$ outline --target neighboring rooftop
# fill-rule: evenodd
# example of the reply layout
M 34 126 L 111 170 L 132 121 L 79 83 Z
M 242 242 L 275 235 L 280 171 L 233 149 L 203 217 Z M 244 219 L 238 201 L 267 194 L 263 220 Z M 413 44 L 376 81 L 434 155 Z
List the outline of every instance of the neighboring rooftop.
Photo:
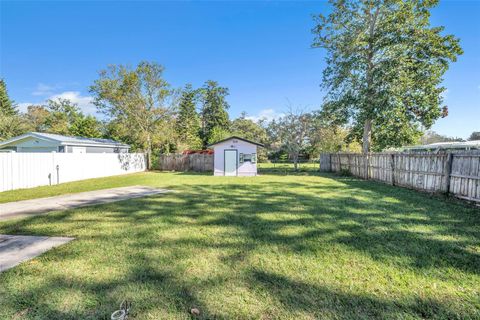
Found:
M 94 138 L 90 138 L 74 136 L 67 136 L 56 134 L 48 133 L 31 132 L 0 142 L 0 147 L 11 143 L 20 140 L 31 137 L 46 140 L 54 141 L 58 142 L 63 145 L 79 145 L 102 146 L 107 146 L 122 147 L 129 148 L 129 145 L 122 143 L 109 139 Z
M 472 140 L 474 141 L 456 142 L 442 142 L 429 144 L 425 145 L 421 145 L 409 147 L 405 147 L 404 150 L 408 151 L 409 150 L 450 150 L 454 149 L 459 150 L 480 150 L 480 140 Z

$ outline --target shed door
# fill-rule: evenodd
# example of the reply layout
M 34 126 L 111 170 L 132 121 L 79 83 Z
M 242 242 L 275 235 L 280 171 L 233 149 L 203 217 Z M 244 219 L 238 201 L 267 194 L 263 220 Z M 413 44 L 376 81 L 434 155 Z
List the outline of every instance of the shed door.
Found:
M 224 175 L 227 176 L 236 176 L 237 174 L 237 150 L 225 150 L 224 153 L 224 162 L 225 160 L 224 169 Z

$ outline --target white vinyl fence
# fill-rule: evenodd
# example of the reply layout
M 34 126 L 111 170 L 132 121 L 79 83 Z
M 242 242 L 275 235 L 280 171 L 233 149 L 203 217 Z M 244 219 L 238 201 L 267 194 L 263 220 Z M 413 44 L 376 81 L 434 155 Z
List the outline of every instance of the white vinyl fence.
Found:
M 23 153 L 10 152 L 6 153 L 0 153 L 0 192 L 3 191 L 47 185 L 52 185 L 72 181 L 144 171 L 146 168 L 146 158 L 144 154 L 136 153 L 55 153 Z

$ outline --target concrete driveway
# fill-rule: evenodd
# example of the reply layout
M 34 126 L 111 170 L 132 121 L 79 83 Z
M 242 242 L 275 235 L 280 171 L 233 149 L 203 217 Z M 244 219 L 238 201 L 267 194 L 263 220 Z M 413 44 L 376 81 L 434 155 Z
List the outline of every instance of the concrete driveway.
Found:
M 170 190 L 164 189 L 160 189 L 144 186 L 131 186 L 100 190 L 42 198 L 0 204 L 0 221 L 16 218 L 32 216 L 54 211 L 63 210 L 92 205 L 108 203 L 112 202 L 170 192 Z
M 0 235 L 0 273 L 19 264 L 24 261 L 29 260 L 55 247 L 67 243 L 75 238 L 63 237 L 30 236 L 10 235 Z

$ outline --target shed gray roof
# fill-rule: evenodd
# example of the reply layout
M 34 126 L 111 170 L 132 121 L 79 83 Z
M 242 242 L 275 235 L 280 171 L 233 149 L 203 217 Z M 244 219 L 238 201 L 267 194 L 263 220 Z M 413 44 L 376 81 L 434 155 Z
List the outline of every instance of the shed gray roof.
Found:
M 25 134 L 9 139 L 0 143 L 0 147 L 4 146 L 29 137 L 37 138 L 43 140 L 55 141 L 62 145 L 77 145 L 115 147 L 121 147 L 128 148 L 131 146 L 110 139 L 92 138 L 81 137 L 75 136 L 66 136 L 57 134 L 47 133 L 30 132 Z
M 249 143 L 262 147 L 264 147 L 264 145 L 260 143 L 249 140 L 238 136 L 231 136 L 227 138 L 216 142 L 208 145 L 207 147 L 211 147 L 213 146 L 229 140 L 231 139 L 235 139 L 244 141 L 248 143 Z

